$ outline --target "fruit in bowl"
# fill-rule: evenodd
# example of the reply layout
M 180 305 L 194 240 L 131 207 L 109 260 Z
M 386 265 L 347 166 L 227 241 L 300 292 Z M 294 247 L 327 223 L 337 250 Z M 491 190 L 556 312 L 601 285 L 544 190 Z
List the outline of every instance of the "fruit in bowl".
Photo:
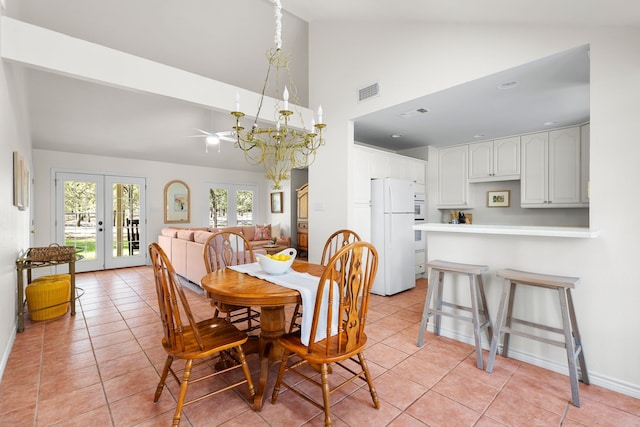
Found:
M 289 248 L 272 255 L 268 254 L 266 255 L 256 254 L 256 258 L 262 269 L 264 271 L 268 274 L 275 275 L 283 274 L 289 270 L 295 259 L 297 252 L 295 248 Z

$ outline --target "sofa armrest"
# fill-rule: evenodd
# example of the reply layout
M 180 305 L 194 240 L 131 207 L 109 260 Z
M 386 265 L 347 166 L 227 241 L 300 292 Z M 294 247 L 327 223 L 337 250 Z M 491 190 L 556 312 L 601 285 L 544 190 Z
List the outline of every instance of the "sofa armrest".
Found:
M 277 239 L 276 244 L 286 246 L 287 248 L 291 247 L 291 237 L 289 236 L 282 236 Z

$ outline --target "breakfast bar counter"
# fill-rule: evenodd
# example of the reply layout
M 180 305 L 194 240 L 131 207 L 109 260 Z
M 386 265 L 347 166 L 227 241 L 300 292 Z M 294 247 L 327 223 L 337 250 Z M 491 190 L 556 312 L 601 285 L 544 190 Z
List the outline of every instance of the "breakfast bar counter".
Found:
M 600 273 L 601 266 L 594 254 L 606 255 L 606 239 L 602 239 L 598 230 L 587 227 L 568 227 L 427 223 L 413 226 L 414 230 L 424 231 L 426 235 L 426 248 L 427 260 L 443 260 L 449 262 L 488 266 L 488 271 L 482 274 L 482 278 L 489 312 L 493 321 L 498 312 L 504 280 L 496 275 L 502 269 L 512 269 L 551 275 L 578 277 L 582 280 L 572 295 L 584 345 L 592 350 L 601 339 L 601 319 L 596 314 L 601 308 L 599 304 L 608 286 L 613 286 L 615 282 L 604 283 L 595 279 Z M 562 325 L 555 293 L 526 288 L 520 291 L 522 298 L 514 303 L 513 314 L 515 318 L 532 319 L 536 323 L 557 327 Z M 567 356 L 557 348 L 519 337 L 513 337 L 510 342 L 509 356 L 529 363 L 567 374 Z M 449 275 L 444 278 L 444 300 L 471 307 L 471 299 L 468 293 L 468 279 L 463 275 Z M 441 322 L 441 335 L 474 345 L 474 330 L 470 323 L 444 317 Z M 586 349 L 592 369 L 604 363 Z M 427 328 L 433 332 L 431 321 Z
M 598 237 L 599 232 L 585 227 L 564 227 L 542 226 L 524 226 L 502 225 L 461 224 L 433 223 L 425 223 L 413 226 L 414 230 L 433 232 L 458 233 L 524 236 L 559 237 L 576 238 L 593 238 Z

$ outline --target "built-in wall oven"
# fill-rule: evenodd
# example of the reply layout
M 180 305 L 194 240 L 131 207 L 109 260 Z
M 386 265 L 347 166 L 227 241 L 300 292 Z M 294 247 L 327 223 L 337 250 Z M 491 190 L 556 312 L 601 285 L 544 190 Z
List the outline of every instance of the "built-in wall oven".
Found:
M 414 217 L 415 221 L 425 221 L 426 217 L 426 208 L 425 195 L 422 193 L 416 193 L 414 196 Z
M 415 275 L 423 275 L 426 271 L 426 233 L 423 231 L 414 230 L 414 244 L 416 261 L 415 262 Z M 425 193 L 416 193 L 414 196 L 414 224 L 422 224 L 426 222 L 426 208 Z
M 418 230 L 414 230 L 414 246 L 416 251 L 424 251 L 426 247 L 425 232 L 423 231 Z M 415 223 L 416 225 L 423 224 L 426 222 L 424 221 L 416 221 Z

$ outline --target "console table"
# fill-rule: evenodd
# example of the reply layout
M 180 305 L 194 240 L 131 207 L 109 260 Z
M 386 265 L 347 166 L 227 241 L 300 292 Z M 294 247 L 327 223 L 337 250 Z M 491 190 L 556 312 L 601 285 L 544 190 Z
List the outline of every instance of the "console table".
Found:
M 24 294 L 25 285 L 24 280 L 24 273 L 26 270 L 27 280 L 26 285 L 31 284 L 32 276 L 32 269 L 47 267 L 52 267 L 65 264 L 69 264 L 70 284 L 70 314 L 75 315 L 76 311 L 75 302 L 76 298 L 75 275 L 75 262 L 78 255 L 62 260 L 34 260 L 30 258 L 30 253 L 33 248 L 29 248 L 23 255 L 16 260 L 17 278 L 17 314 L 18 318 L 17 327 L 17 332 L 24 332 L 24 305 L 25 301 Z

